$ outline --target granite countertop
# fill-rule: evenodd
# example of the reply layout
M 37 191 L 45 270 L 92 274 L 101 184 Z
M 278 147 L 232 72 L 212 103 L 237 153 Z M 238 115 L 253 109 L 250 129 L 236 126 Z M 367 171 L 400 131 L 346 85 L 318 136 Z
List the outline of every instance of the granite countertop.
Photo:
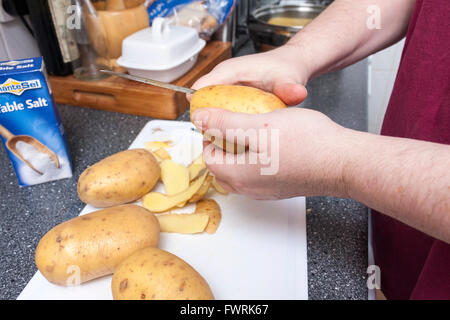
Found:
M 19 188 L 11 163 L 3 147 L 0 148 L 0 175 L 2 179 L 0 185 L 0 283 L 0 299 L 15 299 L 20 293 L 37 270 L 34 263 L 35 248 L 41 238 L 49 229 L 62 222 L 78 215 L 85 205 L 77 198 L 76 187 L 78 177 L 86 167 L 114 153 L 127 149 L 140 131 L 151 118 L 123 114 L 77 107 L 58 105 L 72 157 L 74 174 L 72 178 L 26 188 Z M 352 200 L 327 197 L 307 198 L 308 271 L 309 299 L 367 299 L 366 275 L 367 261 L 367 209 L 362 205 Z M 301 106 L 322 111 L 335 121 L 347 127 L 359 130 L 367 130 L 367 65 L 364 61 L 342 71 L 321 77 L 311 82 L 308 86 L 309 97 Z M 188 114 L 184 113 L 178 120 L 188 120 Z

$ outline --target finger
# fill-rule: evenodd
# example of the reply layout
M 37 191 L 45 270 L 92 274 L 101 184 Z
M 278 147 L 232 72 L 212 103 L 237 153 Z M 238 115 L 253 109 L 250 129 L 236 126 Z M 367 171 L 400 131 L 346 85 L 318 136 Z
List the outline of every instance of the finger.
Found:
M 254 138 L 257 139 L 257 135 L 256 130 L 260 129 L 264 127 L 264 115 L 258 115 L 232 112 L 222 109 L 206 108 L 202 108 L 195 111 L 192 117 L 193 122 L 196 127 L 205 132 L 206 135 L 226 140 L 233 143 L 237 143 L 248 146 L 248 139 Z M 252 132 L 254 137 L 250 136 Z
M 273 89 L 274 94 L 278 96 L 285 103 L 288 105 L 295 105 L 299 104 L 305 100 L 307 96 L 307 92 L 306 88 L 302 85 L 293 82 L 279 81 L 275 81 Z
M 213 71 L 197 80 L 192 86 L 191 89 L 196 90 L 212 85 L 221 85 L 232 84 L 236 83 L 235 75 L 233 74 L 230 75 L 226 73 L 222 72 L 218 72 L 213 70 Z M 186 94 L 186 99 L 190 102 L 192 98 L 192 94 Z
M 238 81 L 236 69 L 233 65 L 236 59 L 229 59 L 217 65 L 212 71 L 207 74 L 203 76 L 194 83 L 191 88 L 197 90 L 210 85 L 225 84 L 234 84 Z
M 248 160 L 248 153 L 236 155 L 235 154 L 227 153 L 225 158 L 216 157 L 212 159 L 208 158 L 207 152 L 204 154 L 205 158 L 205 162 L 209 171 L 213 173 L 218 180 L 225 183 L 234 190 L 235 193 L 241 193 L 246 190 L 250 182 L 249 177 L 253 177 L 259 175 L 259 166 L 255 164 L 250 164 Z M 220 155 L 224 153 L 223 151 L 219 149 Z

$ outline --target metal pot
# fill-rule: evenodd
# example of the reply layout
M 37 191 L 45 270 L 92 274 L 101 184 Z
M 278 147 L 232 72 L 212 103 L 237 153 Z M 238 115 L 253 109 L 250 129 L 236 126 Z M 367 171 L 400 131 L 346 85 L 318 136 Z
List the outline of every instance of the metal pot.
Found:
M 269 23 L 270 19 L 283 17 L 284 18 L 314 19 L 316 17 L 326 8 L 326 6 L 312 3 L 302 3 L 297 5 L 271 5 L 255 9 L 250 14 L 248 26 L 250 38 L 252 39 L 254 46 L 257 51 L 267 51 L 284 44 L 305 26 L 302 25 L 296 26 L 282 26 Z

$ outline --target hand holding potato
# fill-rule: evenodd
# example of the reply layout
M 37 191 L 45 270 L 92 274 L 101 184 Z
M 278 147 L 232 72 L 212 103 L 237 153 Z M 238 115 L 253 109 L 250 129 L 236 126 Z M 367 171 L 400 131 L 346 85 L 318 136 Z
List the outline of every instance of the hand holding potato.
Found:
M 216 66 L 212 71 L 195 82 L 192 88 L 198 90 L 204 87 L 212 85 L 243 85 L 257 88 L 267 92 L 273 93 L 281 99 L 286 105 L 295 105 L 301 103 L 307 97 L 307 92 L 305 86 L 309 76 L 308 71 L 305 64 L 301 63 L 297 57 L 293 56 L 291 51 L 285 46 L 272 50 L 272 51 L 234 58 L 223 62 Z M 191 99 L 192 95 L 187 97 Z M 216 106 L 210 105 L 211 108 Z
M 208 169 L 215 175 L 217 180 L 227 191 L 246 195 L 258 199 L 280 199 L 298 196 L 329 195 L 346 195 L 341 182 L 342 172 L 345 161 L 345 149 L 351 146 L 351 140 L 347 134 L 348 130 L 338 125 L 321 113 L 310 110 L 295 108 L 277 110 L 270 113 L 253 115 L 231 112 L 220 109 L 208 109 L 204 108 L 196 111 L 193 116 L 195 124 L 200 123 L 202 130 L 219 132 L 231 142 L 236 142 L 236 138 L 231 139 L 228 130 L 232 130 L 241 142 L 246 144 L 249 149 L 243 154 L 226 154 L 209 142 L 205 142 L 204 156 Z M 257 139 L 250 143 L 246 130 L 267 131 L 267 139 Z M 248 160 L 252 157 L 258 159 L 269 159 L 271 164 L 264 164 L 260 161 L 253 164 Z M 221 163 L 215 159 L 222 159 Z

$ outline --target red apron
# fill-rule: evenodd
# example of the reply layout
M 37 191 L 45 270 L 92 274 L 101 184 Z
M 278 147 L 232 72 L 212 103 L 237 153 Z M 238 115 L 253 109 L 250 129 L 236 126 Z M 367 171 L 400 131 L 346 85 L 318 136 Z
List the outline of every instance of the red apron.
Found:
M 450 144 L 450 0 L 417 0 L 409 27 L 398 73 L 384 121 L 381 135 L 410 138 L 446 144 Z M 373 242 L 375 262 L 381 269 L 381 288 L 387 299 L 450 299 L 450 244 L 437 240 L 380 213 L 373 212 Z

